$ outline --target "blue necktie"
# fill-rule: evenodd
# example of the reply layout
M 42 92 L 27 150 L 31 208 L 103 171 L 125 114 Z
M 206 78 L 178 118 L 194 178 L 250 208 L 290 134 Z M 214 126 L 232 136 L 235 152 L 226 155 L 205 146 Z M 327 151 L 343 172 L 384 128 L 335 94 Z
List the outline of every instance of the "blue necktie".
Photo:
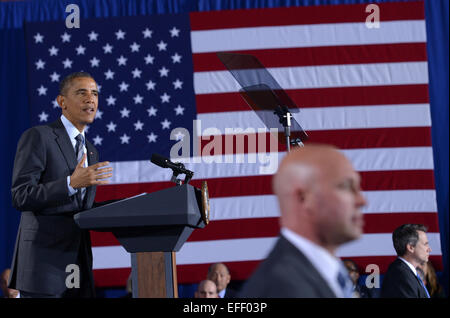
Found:
M 425 291 L 428 299 L 429 297 L 430 299 L 430 296 L 428 291 L 421 278 L 417 272 L 417 277 L 421 285 Z
M 82 134 L 80 134 L 75 137 L 76 141 L 75 149 L 76 153 L 77 163 L 79 163 L 82 158 L 84 154 L 84 139 Z M 86 188 L 81 188 L 81 200 L 83 200 L 86 192 Z

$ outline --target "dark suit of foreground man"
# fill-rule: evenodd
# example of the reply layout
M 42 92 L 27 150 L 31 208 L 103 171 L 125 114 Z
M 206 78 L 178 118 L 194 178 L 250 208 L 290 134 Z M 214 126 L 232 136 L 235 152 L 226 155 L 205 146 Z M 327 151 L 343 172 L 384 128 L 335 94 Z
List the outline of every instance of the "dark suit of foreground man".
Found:
M 360 191 L 360 177 L 346 157 L 336 149 L 326 145 L 308 145 L 303 148 L 294 149 L 283 160 L 273 180 L 273 189 L 278 199 L 281 212 L 280 220 L 281 234 L 274 248 L 245 285 L 238 297 L 328 298 L 339 297 L 351 297 L 353 287 L 347 271 L 340 259 L 335 256 L 336 249 L 342 244 L 359 238 L 362 233 L 363 221 L 361 211 L 366 202 Z
M 12 185 L 12 196 L 13 206 L 22 213 L 16 242 L 9 287 L 20 290 L 21 297 L 95 297 L 92 273 L 92 254 L 89 232 L 78 228 L 73 219 L 75 213 L 92 207 L 97 185 L 108 183 L 104 179 L 112 176 L 110 172 L 113 168 L 103 168 L 108 162 L 98 163 L 98 153 L 92 144 L 85 139 L 80 141 L 82 148 L 78 147 L 75 137 L 80 134 L 84 135 L 84 130 L 87 124 L 91 124 L 94 120 L 98 105 L 98 91 L 96 83 L 89 74 L 80 72 L 69 75 L 60 83 L 60 95 L 56 98 L 62 110 L 62 117 L 49 125 L 33 127 L 24 132 L 18 144 L 14 165 Z M 70 264 L 76 264 L 80 270 L 80 285 L 76 286 L 76 278 L 67 276 L 77 273 Z M 66 288 L 71 285 L 80 288 Z M 77 152 L 81 160 L 77 162 Z
M 429 298 L 427 290 L 417 272 L 417 267 L 427 262 L 431 251 L 426 234 L 426 226 L 418 224 L 404 224 L 396 229 L 393 233 L 393 241 L 394 247 L 397 253 L 398 257 L 389 267 L 382 282 L 381 291 L 381 297 L 390 298 Z

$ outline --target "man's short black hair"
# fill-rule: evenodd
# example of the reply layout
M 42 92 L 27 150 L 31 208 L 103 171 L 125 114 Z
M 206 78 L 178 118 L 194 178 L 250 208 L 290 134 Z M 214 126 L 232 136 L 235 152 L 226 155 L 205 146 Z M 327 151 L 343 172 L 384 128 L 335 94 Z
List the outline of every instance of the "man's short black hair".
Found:
M 82 71 L 80 72 L 75 72 L 68 75 L 60 82 L 59 87 L 59 93 L 60 95 L 64 95 L 67 91 L 67 90 L 71 83 L 75 78 L 90 78 L 94 80 L 95 82 L 95 80 L 89 73 Z
M 392 236 L 394 247 L 398 256 L 405 256 L 407 248 L 407 244 L 410 244 L 415 247 L 419 239 L 418 231 L 427 232 L 427 227 L 421 224 L 403 224 L 393 231 Z

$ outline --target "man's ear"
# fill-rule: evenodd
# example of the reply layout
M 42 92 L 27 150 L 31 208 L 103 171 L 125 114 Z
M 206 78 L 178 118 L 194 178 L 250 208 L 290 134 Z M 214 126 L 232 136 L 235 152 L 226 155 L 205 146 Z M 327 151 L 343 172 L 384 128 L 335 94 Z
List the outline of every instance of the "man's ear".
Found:
M 66 109 L 68 107 L 64 105 L 64 101 L 65 97 L 61 95 L 58 95 L 56 99 L 56 100 L 58 104 L 62 109 Z
M 406 250 L 411 253 L 414 253 L 414 248 L 416 247 L 411 244 L 409 242 L 406 246 Z
M 317 210 L 316 203 L 317 203 L 315 198 L 313 194 L 312 194 L 310 190 L 303 188 L 298 188 L 295 193 L 295 194 L 297 201 L 297 211 L 303 213 L 304 217 L 311 217 L 315 218 L 318 215 Z
M 303 190 L 299 189 L 296 191 L 296 195 L 299 202 L 303 204 L 305 201 L 305 192 Z

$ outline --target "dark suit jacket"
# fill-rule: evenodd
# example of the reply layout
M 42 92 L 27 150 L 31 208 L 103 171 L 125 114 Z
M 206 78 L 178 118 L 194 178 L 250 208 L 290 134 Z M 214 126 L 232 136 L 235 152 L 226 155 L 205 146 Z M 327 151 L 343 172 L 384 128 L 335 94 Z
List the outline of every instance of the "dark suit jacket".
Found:
M 227 287 L 225 291 L 224 298 L 235 298 L 237 293 L 236 290 L 232 289 Z
M 36 293 L 49 294 L 61 294 L 66 288 L 65 281 L 70 272 L 66 273 L 66 266 L 70 264 L 77 264 L 77 258 L 79 251 L 83 260 L 82 269 L 87 269 L 89 274 L 84 278 L 93 292 L 92 265 L 92 255 L 90 239 L 88 231 L 80 229 L 73 220 L 73 215 L 82 210 L 92 207 L 96 190 L 96 186 L 88 187 L 82 203 L 80 191 L 75 195 L 69 196 L 66 177 L 72 174 L 77 164 L 74 148 L 60 119 L 56 121 L 46 126 L 36 126 L 25 131 L 19 141 L 14 164 L 12 184 L 12 198 L 13 206 L 22 213 L 13 257 L 10 288 Z M 88 165 L 98 163 L 98 152 L 91 143 L 86 140 L 86 144 L 88 155 Z
M 284 237 L 280 236 L 275 246 L 266 259 L 262 262 L 254 273 L 244 285 L 237 297 L 288 298 L 335 298 L 336 296 L 319 273 L 302 252 L 301 252 Z
M 398 257 L 389 267 L 382 282 L 381 291 L 381 298 L 427 298 L 426 292 L 420 283 L 418 279 L 414 274 L 410 268 L 401 260 Z

